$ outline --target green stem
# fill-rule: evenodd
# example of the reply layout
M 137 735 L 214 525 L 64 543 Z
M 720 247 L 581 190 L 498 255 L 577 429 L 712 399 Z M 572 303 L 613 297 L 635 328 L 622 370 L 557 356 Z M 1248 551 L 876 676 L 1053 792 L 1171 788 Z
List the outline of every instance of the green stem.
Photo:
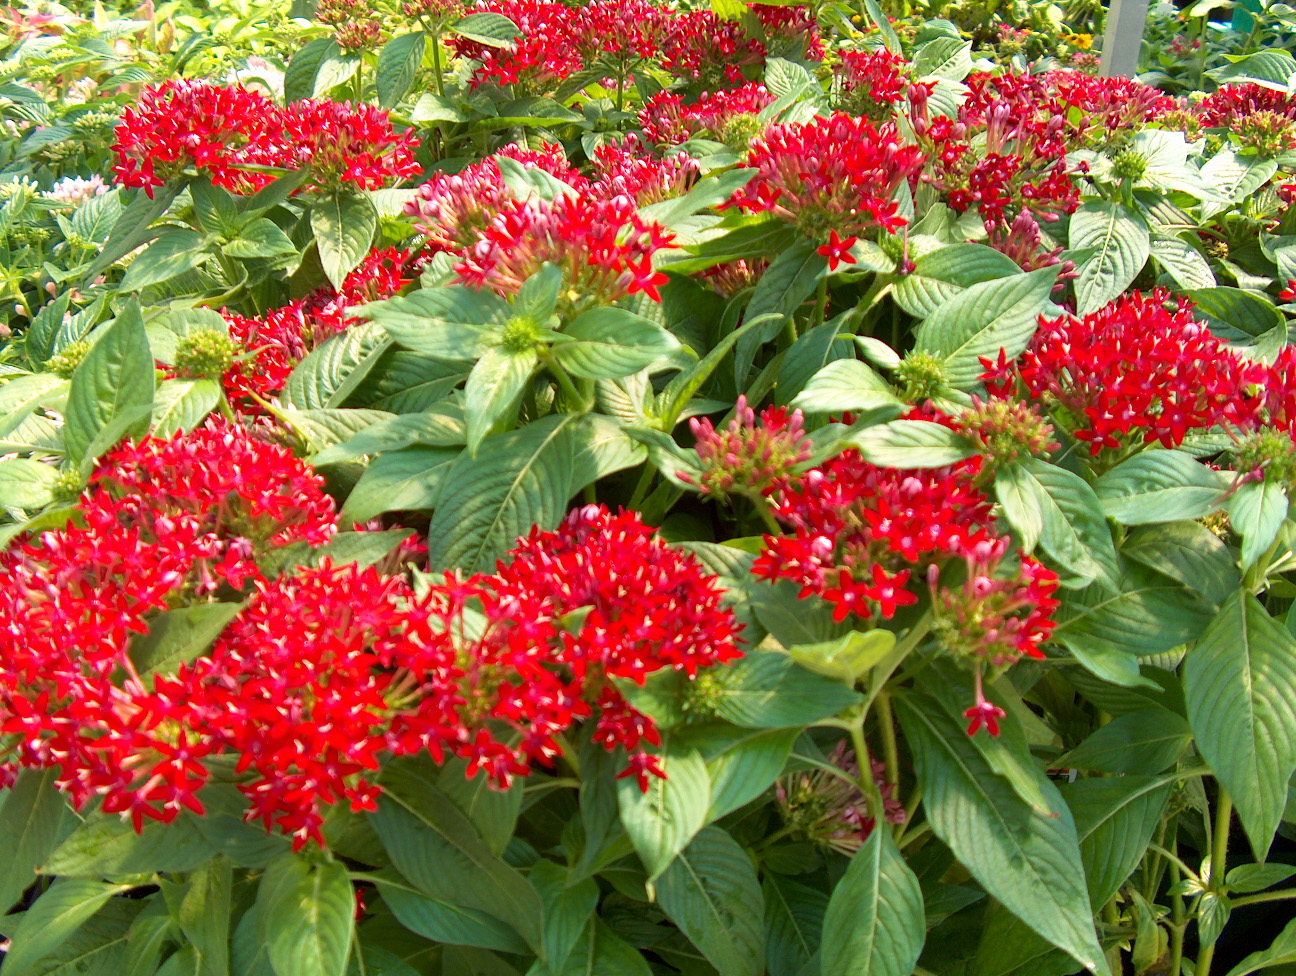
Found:
M 1231 899 L 1232 906 L 1236 908 L 1254 904 L 1292 899 L 1296 899 L 1296 889 L 1284 889 L 1276 891 L 1268 892 Z
M 816 304 L 813 322 L 813 326 L 817 326 L 823 324 L 825 318 L 828 300 L 828 281 L 826 275 L 819 279 Z
M 774 516 L 768 500 L 756 491 L 742 493 L 752 503 L 753 507 L 760 516 L 767 531 L 773 536 L 783 536 L 784 530 Z
M 886 769 L 886 782 L 894 787 L 899 785 L 899 762 L 896 732 L 889 694 L 883 690 L 877 697 L 878 716 L 883 742 L 883 750 Z
M 877 829 L 885 823 L 885 808 L 880 791 L 872 776 L 870 755 L 863 731 L 864 716 L 861 714 L 860 721 L 851 723 L 850 732 L 859 771 L 859 788 L 866 798 Z
M 431 35 L 433 63 L 434 67 L 434 78 L 437 93 L 439 97 L 444 97 L 444 86 L 443 71 L 440 52 L 440 32 L 436 32 Z
M 551 373 L 556 379 L 560 389 L 569 403 L 570 409 L 578 413 L 584 413 L 588 411 L 591 405 L 590 401 L 578 390 L 568 373 L 558 361 L 549 356 L 547 363 Z
M 1231 818 L 1233 803 L 1227 790 L 1220 786 L 1217 801 L 1213 831 L 1209 888 L 1220 891 L 1224 883 Z M 1209 976 L 1217 942 L 1213 941 L 1209 944 L 1201 947 L 1194 972 L 1195 976 Z
M 915 827 L 913 830 L 902 833 L 896 840 L 897 846 L 903 849 L 907 848 L 917 841 L 921 839 L 931 832 L 931 826 L 929 822 L 925 822 Z
M 632 511 L 637 511 L 649 493 L 656 471 L 651 461 L 645 461 L 641 474 L 628 503 L 627 508 Z

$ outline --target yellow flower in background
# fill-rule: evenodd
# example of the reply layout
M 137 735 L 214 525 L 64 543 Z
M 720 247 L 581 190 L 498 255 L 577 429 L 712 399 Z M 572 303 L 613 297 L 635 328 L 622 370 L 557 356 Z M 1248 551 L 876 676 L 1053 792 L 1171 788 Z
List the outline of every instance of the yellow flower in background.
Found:
M 1093 35 L 1089 33 L 1073 33 L 1064 35 L 1064 41 L 1073 47 L 1077 47 L 1083 50 L 1090 50 L 1093 40 Z

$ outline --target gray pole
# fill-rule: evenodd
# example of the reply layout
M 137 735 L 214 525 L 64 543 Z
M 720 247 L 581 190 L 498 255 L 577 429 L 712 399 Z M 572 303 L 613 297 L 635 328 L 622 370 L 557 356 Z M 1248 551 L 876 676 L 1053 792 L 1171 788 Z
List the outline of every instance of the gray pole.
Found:
M 1112 0 L 1108 11 L 1104 36 L 1100 73 L 1104 77 L 1122 76 L 1131 77 L 1137 73 L 1142 40 L 1149 8 L 1149 0 Z

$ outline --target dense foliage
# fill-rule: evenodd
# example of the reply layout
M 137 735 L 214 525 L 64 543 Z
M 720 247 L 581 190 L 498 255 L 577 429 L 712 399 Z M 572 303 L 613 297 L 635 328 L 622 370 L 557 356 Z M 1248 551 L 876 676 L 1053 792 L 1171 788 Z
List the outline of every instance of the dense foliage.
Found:
M 1296 103 L 1291 6 L 1223 3 L 1154 11 L 1141 79 L 1097 78 L 1097 5 L 927 1 L 892 19 L 872 0 L 804 6 L 652 0 L 323 0 L 293 9 L 227 2 L 78 12 L 44 1 L 0 20 L 0 299 L 5 309 L 0 364 L 0 888 L 5 976 L 576 976 L 1060 976 L 1081 971 L 1240 976 L 1296 962 L 1296 921 L 1257 935 L 1258 906 L 1295 899 L 1296 793 L 1296 345 Z

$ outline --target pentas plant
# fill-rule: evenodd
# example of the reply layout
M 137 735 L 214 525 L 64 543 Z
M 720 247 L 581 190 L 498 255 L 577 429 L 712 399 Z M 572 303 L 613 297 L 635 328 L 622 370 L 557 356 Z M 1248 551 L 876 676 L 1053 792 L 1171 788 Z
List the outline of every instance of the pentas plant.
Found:
M 1258 52 L 1211 26 L 1202 44 L 1157 34 L 1138 80 L 1097 78 L 1096 26 L 1073 4 L 1064 38 L 1042 7 L 1004 25 L 957 5 L 897 17 L 828 5 L 682 8 L 651 0 L 324 2 L 310 20 L 252 6 L 233 15 L 147 5 L 122 22 L 20 12 L 10 36 L 0 213 L 0 558 L 8 584 L 0 595 L 0 881 L 5 976 L 93 969 L 239 976 L 682 974 L 784 976 L 1114 973 L 1249 976 L 1290 959 L 1296 738 L 1293 620 L 1296 464 L 1291 116 L 1282 50 Z M 1258 13 L 1251 40 L 1278 40 L 1279 5 Z

